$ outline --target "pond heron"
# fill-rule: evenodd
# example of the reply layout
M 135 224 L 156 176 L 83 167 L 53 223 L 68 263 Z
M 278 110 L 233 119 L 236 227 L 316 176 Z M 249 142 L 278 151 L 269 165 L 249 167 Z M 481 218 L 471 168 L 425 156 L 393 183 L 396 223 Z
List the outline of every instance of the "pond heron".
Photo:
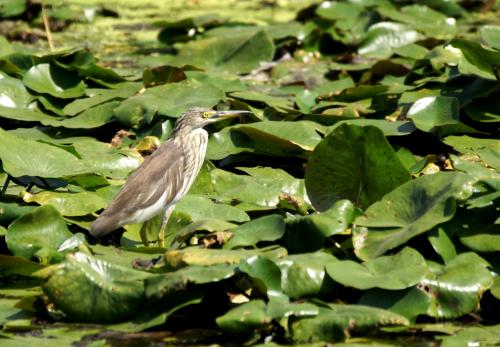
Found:
M 163 212 L 163 218 L 158 237 L 158 244 L 163 248 L 165 229 L 166 225 L 176 203 L 185 196 L 199 172 L 203 163 L 207 146 L 208 134 L 202 127 L 215 122 L 242 114 L 251 114 L 247 111 L 217 111 L 198 107 L 194 107 L 189 109 L 177 119 L 171 137 L 165 142 L 133 172 L 109 205 L 100 215 L 90 229 L 91 236 L 100 237 L 126 224 L 144 223 Z

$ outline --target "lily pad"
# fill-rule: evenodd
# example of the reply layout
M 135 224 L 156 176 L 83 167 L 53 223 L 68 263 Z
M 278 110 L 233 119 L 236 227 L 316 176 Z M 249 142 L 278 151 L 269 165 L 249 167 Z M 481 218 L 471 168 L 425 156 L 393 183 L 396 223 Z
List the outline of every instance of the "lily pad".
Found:
M 220 89 L 207 85 L 195 80 L 190 79 L 175 83 L 170 83 L 146 89 L 143 93 L 131 97 L 123 101 L 114 111 L 115 118 L 123 124 L 137 127 L 142 124 L 149 124 L 156 115 L 178 117 L 190 107 L 194 106 L 211 108 L 226 96 Z
M 49 205 L 39 207 L 15 220 L 9 227 L 7 232 L 6 239 L 7 246 L 14 255 L 29 259 L 35 258 L 44 263 L 57 262 L 64 256 L 57 251 L 63 243 L 72 236 L 60 214 L 54 207 Z
M 267 121 L 248 124 L 236 125 L 232 127 L 227 127 L 215 134 L 210 138 L 207 152 L 207 159 L 221 159 L 229 155 L 249 151 L 274 156 L 284 156 L 305 157 L 317 144 L 322 139 L 318 133 L 323 127 L 316 123 L 308 121 L 285 122 L 275 121 Z M 243 137 L 236 135 L 233 132 L 241 133 Z
M 392 312 L 376 308 L 358 305 L 350 305 L 330 304 L 328 308 L 322 308 L 317 316 L 310 318 L 301 318 L 293 321 L 291 325 L 291 331 L 293 339 L 298 342 L 317 342 L 321 341 L 334 342 L 341 341 L 350 336 L 351 333 L 358 333 L 381 326 L 404 326 L 409 324 L 408 320 L 402 316 Z
M 349 260 L 333 262 L 326 265 L 326 270 L 329 276 L 334 280 L 344 285 L 364 290 L 377 287 L 382 289 L 399 290 L 410 287 L 420 282 L 429 270 L 423 257 L 420 253 L 411 248 L 404 248 L 402 251 L 394 255 L 380 257 L 367 261 L 362 264 Z
M 112 89 L 86 89 L 86 93 L 88 93 L 90 97 L 76 99 L 65 106 L 63 110 L 64 114 L 70 116 L 74 116 L 88 109 L 108 101 L 115 99 L 124 99 L 129 97 L 138 92 L 143 85 L 137 82 L 130 82 L 124 84 L 120 87 Z
M 232 73 L 247 73 L 259 66 L 260 62 L 270 61 L 272 60 L 275 48 L 272 39 L 263 30 L 256 33 L 250 33 L 234 34 L 226 36 L 215 36 L 189 42 L 182 47 L 179 54 L 172 61 L 173 64 L 188 64 L 203 68 L 214 69 L 220 69 Z
M 17 200 L 8 199 L 4 197 L 0 203 L 0 224 L 6 225 L 19 217 L 32 211 L 36 207 L 27 205 Z
M 0 74 L 0 105 L 4 107 L 13 108 L 27 108 L 30 103 L 33 99 L 32 95 L 28 92 L 24 85 L 20 80 L 4 75 Z
M 426 314 L 430 306 L 430 298 L 421 290 L 415 286 L 404 290 L 391 290 L 373 289 L 365 291 L 357 304 L 381 308 L 401 315 L 413 322 L 420 316 Z
M 462 253 L 452 260 L 446 265 L 435 269 L 425 277 L 417 287 L 424 291 L 430 299 L 430 305 L 427 312 L 429 316 L 440 318 L 450 318 L 459 317 L 475 310 L 478 304 L 482 293 L 488 289 L 493 283 L 493 276 L 487 268 L 488 264 L 474 253 Z
M 207 266 L 217 264 L 237 264 L 242 260 L 258 255 L 266 256 L 272 259 L 286 256 L 286 251 L 284 248 L 276 247 L 271 247 L 267 249 L 259 249 L 258 251 L 248 250 L 232 250 L 210 249 L 206 249 L 198 247 L 190 247 L 179 250 L 170 250 L 165 253 L 164 258 L 164 262 L 171 268 L 177 268 L 194 265 Z
M 21 257 L 15 256 L 0 255 L 0 280 L 5 281 L 13 281 L 11 282 L 19 281 L 19 277 L 30 278 L 33 273 L 44 268 L 44 265 L 39 263 L 33 262 Z
M 81 322 L 107 323 L 121 321 L 133 317 L 143 305 L 144 299 L 144 288 L 143 281 L 150 275 L 146 273 L 119 266 L 99 260 L 83 253 L 79 252 L 67 256 L 64 262 L 44 269 L 38 272 L 37 276 L 45 280 L 42 286 L 45 293 L 56 306 L 63 311 L 69 320 Z
M 392 121 L 376 119 L 352 119 L 350 120 L 344 120 L 337 123 L 332 126 L 327 128 L 326 133 L 328 135 L 343 124 L 346 124 L 360 126 L 372 126 L 377 128 L 381 130 L 385 136 L 403 136 L 408 135 L 417 130 L 412 122 L 404 121 Z
M 285 224 L 283 219 L 280 215 L 272 215 L 264 216 L 253 220 L 242 225 L 233 230 L 233 235 L 229 241 L 224 246 L 224 248 L 230 249 L 239 247 L 252 246 L 262 241 L 274 241 L 280 239 L 285 232 Z
M 320 213 L 311 214 L 306 216 L 299 216 L 289 217 L 286 221 L 286 232 L 283 238 L 283 244 L 285 244 L 290 253 L 299 253 L 316 251 L 320 249 L 324 246 L 327 239 L 333 235 L 345 233 L 352 222 L 354 218 L 355 206 L 348 200 L 339 200 L 329 209 Z
M 205 218 L 213 218 L 226 221 L 245 222 L 249 220 L 248 216 L 244 211 L 232 206 L 224 204 L 218 204 L 203 196 L 187 195 L 176 205 L 176 211 L 184 213 L 190 216 L 194 220 Z
M 279 267 L 270 259 L 260 256 L 254 256 L 241 261 L 238 267 L 239 270 L 245 273 L 251 278 L 254 283 L 254 285 L 259 291 L 270 299 L 285 301 L 289 299 L 281 291 L 281 272 Z
M 366 207 L 378 200 L 385 194 L 397 187 L 402 183 L 410 179 L 410 175 L 398 158 L 380 130 L 371 126 L 361 127 L 350 125 L 342 125 L 329 134 L 317 147 L 309 159 L 305 180 L 307 191 L 313 205 L 320 211 L 326 210 L 339 200 L 348 199 L 354 202 L 357 206 Z
M 498 50 L 500 50 L 500 26 L 498 25 L 485 25 L 480 28 L 480 34 L 484 41 L 494 48 Z
M 271 318 L 267 316 L 266 306 L 263 300 L 254 300 L 240 305 L 231 310 L 221 317 L 218 317 L 216 321 L 219 328 L 228 333 L 233 334 L 249 334 L 253 332 L 258 328 L 268 324 L 271 322 Z
M 418 100 L 409 108 L 407 115 L 408 118 L 413 120 L 417 128 L 427 132 L 436 127 L 448 125 L 458 124 L 459 118 L 459 106 L 458 101 L 455 97 L 438 96 L 433 97 L 426 97 Z
M 51 145 L 18 137 L 0 129 L 0 157 L 4 170 L 14 177 L 27 176 L 38 176 L 48 178 L 55 178 L 76 175 L 91 171 L 78 157 L 64 150 Z
M 29 88 L 39 93 L 46 93 L 59 98 L 76 98 L 84 95 L 85 85 L 83 81 L 74 73 L 61 68 L 56 65 L 44 63 L 36 65 L 29 69 L 23 77 L 23 83 Z
M 410 239 L 431 229 L 435 226 L 451 219 L 454 215 L 457 201 L 464 200 L 472 194 L 472 184 L 475 180 L 470 176 L 459 173 L 435 173 L 437 174 L 423 176 L 403 184 L 369 207 L 362 216 L 358 217 L 354 222 L 357 226 L 353 234 L 353 243 L 356 255 L 362 259 L 370 259 L 378 256 L 393 248 L 403 244 Z
M 498 70 L 500 67 L 500 52 L 487 49 L 482 47 L 479 43 L 472 41 L 460 39 L 454 39 L 449 43 L 453 46 L 461 50 L 464 56 L 469 63 L 480 71 L 485 73 L 484 77 L 492 79 L 498 79 Z
M 282 198 L 296 199 L 299 205 L 301 197 L 293 194 L 299 193 L 303 190 L 301 181 L 294 178 L 278 170 L 271 169 L 267 170 L 242 168 L 243 171 L 247 170 L 253 176 L 245 175 L 238 175 L 224 170 L 216 169 L 211 172 L 211 178 L 214 189 L 213 195 L 219 200 L 234 204 L 239 208 L 244 210 L 267 209 L 278 207 Z M 282 177 L 283 181 L 272 180 L 273 177 Z M 266 170 L 268 174 L 262 174 Z
M 163 297 L 185 289 L 191 285 L 197 285 L 218 282 L 231 277 L 235 272 L 236 266 L 232 264 L 214 264 L 216 265 L 204 266 L 198 266 L 194 265 L 171 272 L 160 274 L 147 278 L 145 282 L 145 292 L 147 297 L 153 299 L 158 299 Z
M 142 162 L 143 158 L 137 151 L 129 149 L 117 149 L 112 147 L 105 143 L 99 141 L 82 139 L 82 140 L 74 142 L 72 145 L 75 149 L 81 158 L 81 162 L 85 165 L 86 169 L 85 173 L 97 173 L 107 177 L 118 179 L 126 178 L 130 172 L 138 167 Z
M 461 345 L 465 345 L 469 346 L 475 344 L 487 346 L 492 346 L 496 345 L 500 343 L 500 339 L 499 335 L 500 327 L 498 324 L 493 326 L 467 327 L 460 331 L 456 334 L 452 336 L 443 336 L 441 346 L 444 347 L 453 347 Z
M 114 120 L 114 115 L 113 111 L 119 105 L 119 101 L 110 101 L 90 108 L 71 118 L 67 118 L 61 121 L 57 126 L 61 126 L 66 128 L 87 129 L 96 128 L 108 123 Z
M 419 40 L 421 36 L 418 32 L 409 26 L 403 24 L 392 22 L 380 22 L 371 26 L 368 30 L 365 37 L 358 50 L 359 54 L 371 57 L 386 58 L 392 54 L 392 49 L 401 47 Z
M 25 193 L 22 199 L 26 202 L 35 202 L 41 205 L 50 205 L 54 207 L 64 216 L 80 216 L 92 213 L 107 206 L 106 201 L 96 194 L 92 192 L 85 192 L 75 193 L 51 191 L 46 190 L 36 194 Z
M 317 295 L 321 293 L 331 293 L 333 289 L 332 283 L 326 275 L 325 266 L 331 262 L 337 261 L 335 257 L 329 254 L 320 252 L 314 253 L 306 253 L 289 256 L 275 261 L 281 271 L 281 286 L 283 293 L 292 298 L 297 298 L 307 296 Z

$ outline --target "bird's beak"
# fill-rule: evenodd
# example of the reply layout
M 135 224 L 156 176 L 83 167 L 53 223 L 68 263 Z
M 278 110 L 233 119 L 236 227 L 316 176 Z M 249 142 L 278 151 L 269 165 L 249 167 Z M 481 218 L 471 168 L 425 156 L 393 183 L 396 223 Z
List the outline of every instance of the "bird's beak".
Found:
M 214 113 L 208 118 L 212 121 L 217 121 L 230 118 L 239 117 L 240 115 L 247 114 L 252 114 L 252 112 L 240 110 L 230 110 L 228 111 L 213 111 Z

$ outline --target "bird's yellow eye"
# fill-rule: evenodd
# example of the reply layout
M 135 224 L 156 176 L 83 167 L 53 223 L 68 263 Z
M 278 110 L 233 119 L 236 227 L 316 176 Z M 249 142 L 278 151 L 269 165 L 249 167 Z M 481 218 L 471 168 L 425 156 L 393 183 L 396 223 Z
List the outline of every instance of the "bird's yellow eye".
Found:
M 202 115 L 203 118 L 209 118 L 211 114 L 211 112 L 203 112 Z

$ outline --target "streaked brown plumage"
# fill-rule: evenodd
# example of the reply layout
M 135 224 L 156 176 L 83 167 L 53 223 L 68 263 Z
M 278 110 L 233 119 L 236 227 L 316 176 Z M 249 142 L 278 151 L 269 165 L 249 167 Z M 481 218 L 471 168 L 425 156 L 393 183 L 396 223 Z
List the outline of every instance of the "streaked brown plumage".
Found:
M 196 107 L 188 109 L 177 121 L 172 136 L 151 155 L 142 164 L 127 180 L 108 207 L 101 214 L 91 227 L 90 233 L 96 237 L 102 236 L 126 224 L 142 223 L 163 212 L 163 221 L 160 229 L 159 242 L 162 246 L 164 230 L 169 217 L 175 205 L 187 192 L 194 181 L 202 165 L 205 155 L 208 137 L 207 133 L 202 127 L 222 119 L 250 112 L 244 111 L 216 111 Z

